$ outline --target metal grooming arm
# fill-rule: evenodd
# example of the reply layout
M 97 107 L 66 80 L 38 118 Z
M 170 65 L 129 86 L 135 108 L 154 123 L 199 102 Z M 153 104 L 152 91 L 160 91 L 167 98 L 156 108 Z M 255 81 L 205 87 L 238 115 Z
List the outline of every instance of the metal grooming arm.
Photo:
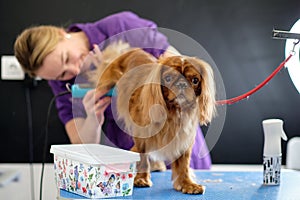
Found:
M 272 33 L 272 37 L 275 39 L 296 39 L 300 40 L 300 34 L 298 33 L 292 33 L 287 31 L 277 30 L 273 29 Z

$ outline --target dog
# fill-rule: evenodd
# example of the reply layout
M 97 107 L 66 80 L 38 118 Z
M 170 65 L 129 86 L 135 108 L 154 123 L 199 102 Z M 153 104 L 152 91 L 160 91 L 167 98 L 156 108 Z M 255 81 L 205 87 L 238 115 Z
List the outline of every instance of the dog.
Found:
M 137 173 L 134 180 L 134 186 L 139 187 L 148 187 L 152 186 L 150 174 L 149 159 L 167 161 L 171 163 L 172 177 L 173 185 L 174 189 L 183 193 L 196 194 L 201 194 L 205 192 L 205 187 L 194 182 L 192 179 L 189 166 L 191 153 L 196 134 L 196 129 L 199 123 L 204 126 L 210 123 L 215 114 L 215 87 L 212 67 L 206 62 L 200 59 L 193 57 L 178 55 L 157 58 L 139 48 L 132 48 L 123 44 L 123 50 L 113 50 L 118 49 L 118 45 L 113 45 L 103 51 L 103 56 L 104 62 L 99 66 L 93 80 L 97 90 L 107 90 L 115 86 L 117 92 L 116 101 L 116 111 L 118 119 L 124 121 L 126 133 L 133 135 L 134 145 L 131 150 L 140 153 L 141 157 L 141 161 L 137 164 Z

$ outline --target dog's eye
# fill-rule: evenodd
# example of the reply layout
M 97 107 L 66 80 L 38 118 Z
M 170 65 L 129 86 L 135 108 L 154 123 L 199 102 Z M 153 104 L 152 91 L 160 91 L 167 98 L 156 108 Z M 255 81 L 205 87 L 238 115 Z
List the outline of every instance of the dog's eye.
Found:
M 171 83 L 172 77 L 169 75 L 168 74 L 165 78 L 164 77 L 165 81 L 169 83 L 170 81 Z
M 193 77 L 195 78 L 192 78 L 192 83 L 196 85 L 197 84 L 199 83 L 199 79 L 197 77 Z

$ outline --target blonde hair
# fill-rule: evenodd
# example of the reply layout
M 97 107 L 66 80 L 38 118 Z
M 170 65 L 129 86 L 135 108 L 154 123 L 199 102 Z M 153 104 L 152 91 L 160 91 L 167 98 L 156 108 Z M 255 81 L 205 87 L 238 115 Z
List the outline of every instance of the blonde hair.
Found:
M 25 73 L 28 73 L 29 76 L 34 77 L 36 76 L 36 72 L 41 66 L 46 56 L 54 50 L 59 41 L 63 39 L 62 28 L 50 25 L 40 25 L 42 26 L 31 27 L 24 30 L 17 38 L 14 45 L 14 52 L 16 57 Z

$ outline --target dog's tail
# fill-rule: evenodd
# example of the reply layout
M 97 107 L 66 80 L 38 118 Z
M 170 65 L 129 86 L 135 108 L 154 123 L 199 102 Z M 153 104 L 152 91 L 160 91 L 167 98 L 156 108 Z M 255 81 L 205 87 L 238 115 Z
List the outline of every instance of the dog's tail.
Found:
M 108 45 L 102 52 L 101 58 L 100 59 L 100 63 L 96 64 L 95 63 L 97 72 L 96 73 L 92 71 L 93 72 L 88 73 L 88 78 L 93 85 L 96 85 L 98 81 L 99 77 L 99 74 L 101 74 L 102 70 L 106 69 L 107 66 L 111 63 L 117 58 L 121 55 L 133 49 L 130 45 L 129 43 L 119 40 L 120 41 L 116 41 Z
M 120 40 L 115 42 L 114 42 L 106 47 L 102 52 L 102 64 L 104 68 L 108 65 L 118 57 L 123 54 L 133 49 L 130 46 L 130 44 Z

